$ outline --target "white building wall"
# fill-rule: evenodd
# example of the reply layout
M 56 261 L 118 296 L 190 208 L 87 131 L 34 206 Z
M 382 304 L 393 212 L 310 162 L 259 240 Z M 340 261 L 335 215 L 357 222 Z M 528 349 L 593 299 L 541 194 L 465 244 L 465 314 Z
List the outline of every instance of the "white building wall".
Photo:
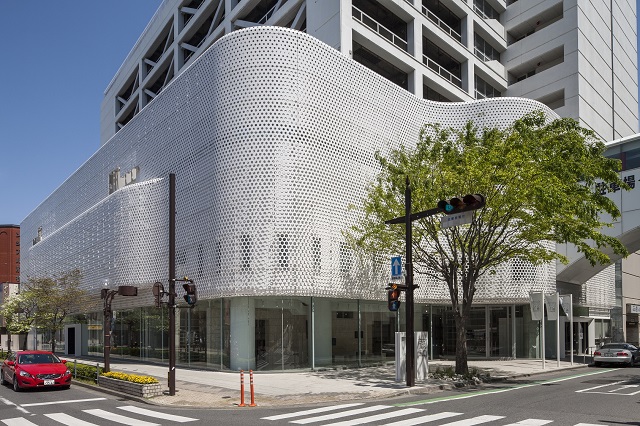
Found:
M 357 217 L 348 207 L 358 203 L 378 170 L 373 153 L 416 143 L 421 126 L 429 122 L 461 128 L 470 118 L 479 126 L 506 126 L 527 112 L 541 109 L 551 118 L 556 116 L 543 105 L 527 99 L 497 98 L 467 103 L 440 103 L 422 100 L 307 34 L 278 27 L 255 27 L 230 33 L 205 52 L 21 223 L 22 278 L 80 268 L 84 274 L 83 286 L 97 292 L 106 277 L 114 285 L 137 285 L 141 297 L 118 300 L 119 307 L 152 305 L 151 287 L 155 281 L 167 281 L 167 174 L 176 172 L 177 194 L 177 275 L 196 279 L 200 299 L 256 295 L 343 297 L 382 300 L 388 277 L 388 265 L 359 263 L 344 241 L 342 233 Z M 527 280 L 515 280 L 508 266 L 497 278 L 482 283 L 476 300 L 527 302 L 530 289 L 550 291 L 555 287 L 555 266 L 528 267 Z M 416 302 L 449 300 L 444 284 L 424 280 L 416 295 Z M 119 167 L 123 172 L 139 167 L 137 181 L 108 195 L 109 174 Z M 41 226 L 43 239 L 35 245 L 29 244 Z M 316 242 L 321 245 L 317 255 L 313 248 Z

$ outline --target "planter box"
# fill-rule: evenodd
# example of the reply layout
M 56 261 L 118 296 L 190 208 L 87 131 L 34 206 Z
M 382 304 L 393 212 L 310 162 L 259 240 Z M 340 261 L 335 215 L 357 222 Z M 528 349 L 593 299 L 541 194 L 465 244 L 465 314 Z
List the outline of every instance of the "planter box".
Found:
M 139 397 L 148 398 L 160 395 L 162 394 L 161 383 L 149 384 L 140 384 L 117 379 L 115 379 L 103 376 L 98 376 L 98 385 L 105 388 L 131 395 Z

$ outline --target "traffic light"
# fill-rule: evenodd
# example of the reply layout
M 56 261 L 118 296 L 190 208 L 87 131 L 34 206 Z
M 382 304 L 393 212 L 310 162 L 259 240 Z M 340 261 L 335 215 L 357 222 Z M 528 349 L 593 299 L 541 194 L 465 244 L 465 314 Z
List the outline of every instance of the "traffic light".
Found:
M 184 290 L 185 288 L 186 293 L 184 296 L 184 298 L 188 305 L 193 306 L 197 303 L 197 294 L 196 285 L 192 282 L 190 283 L 184 283 L 183 286 Z
M 437 206 L 442 209 L 444 213 L 450 215 L 479 209 L 485 206 L 485 197 L 480 194 L 468 194 L 461 198 L 455 197 L 448 200 L 440 200 Z
M 391 284 L 391 288 L 388 291 L 388 307 L 390 311 L 398 311 L 400 306 L 400 290 L 396 284 Z

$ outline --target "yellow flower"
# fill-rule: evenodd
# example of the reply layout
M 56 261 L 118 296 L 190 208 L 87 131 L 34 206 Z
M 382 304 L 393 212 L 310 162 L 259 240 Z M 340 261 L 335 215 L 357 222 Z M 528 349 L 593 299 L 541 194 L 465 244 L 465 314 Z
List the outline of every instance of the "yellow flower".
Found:
M 120 380 L 142 384 L 154 384 L 160 382 L 156 378 L 148 376 L 143 376 L 134 374 L 130 374 L 119 372 L 106 372 L 101 374 L 103 376 Z

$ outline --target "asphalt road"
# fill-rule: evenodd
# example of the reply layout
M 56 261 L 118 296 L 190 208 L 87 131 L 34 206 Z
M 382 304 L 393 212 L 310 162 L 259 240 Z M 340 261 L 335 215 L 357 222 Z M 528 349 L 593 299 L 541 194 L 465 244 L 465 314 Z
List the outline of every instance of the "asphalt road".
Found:
M 480 425 L 495 426 L 516 425 L 591 426 L 596 425 L 625 426 L 640 425 L 640 368 L 590 368 L 579 372 L 564 372 L 494 384 L 479 388 L 467 388 L 425 396 L 419 396 L 361 404 L 338 404 L 333 406 L 281 409 L 273 409 L 261 416 L 256 425 L 312 424 L 317 425 L 412 425 L 419 424 L 461 426 Z
M 543 376 L 486 385 L 481 388 L 465 388 L 433 394 L 372 401 L 351 401 L 343 404 L 264 408 L 205 409 L 162 407 L 137 402 L 103 393 L 93 389 L 75 386 L 68 390 L 48 389 L 15 393 L 9 386 L 0 386 L 0 423 L 11 426 L 50 425 L 67 425 L 80 426 L 121 424 L 139 426 L 188 424 L 197 425 L 247 425 L 251 426 L 297 424 L 328 425 L 404 425 L 425 424 L 435 426 L 469 426 L 476 425 L 499 426 L 514 425 L 589 426 L 598 425 L 621 426 L 640 426 L 640 367 L 615 369 L 607 368 L 592 368 L 569 372 L 550 373 Z
M 160 407 L 135 402 L 83 387 L 73 386 L 68 390 L 46 389 L 28 390 L 17 393 L 12 390 L 10 386 L 0 386 L 0 423 L 11 426 L 53 425 L 57 426 L 64 425 L 82 426 L 99 425 L 117 425 L 122 424 L 136 426 L 191 424 L 196 425 L 212 424 L 210 415 L 205 415 L 212 410 L 187 409 Z

